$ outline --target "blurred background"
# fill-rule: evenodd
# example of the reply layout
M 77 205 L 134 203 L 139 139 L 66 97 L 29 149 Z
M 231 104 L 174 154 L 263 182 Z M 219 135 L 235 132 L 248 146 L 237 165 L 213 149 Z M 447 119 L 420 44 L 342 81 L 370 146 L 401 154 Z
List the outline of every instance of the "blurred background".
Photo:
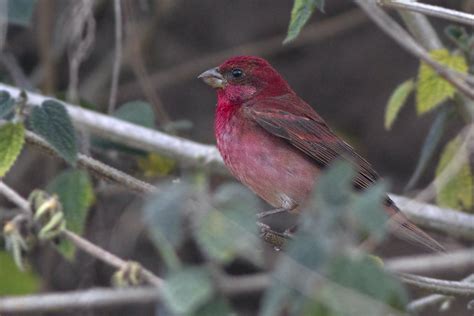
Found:
M 347 139 L 390 183 L 392 192 L 401 192 L 414 170 L 421 148 L 435 114 L 416 117 L 412 96 L 390 131 L 384 129 L 384 111 L 389 96 L 398 84 L 417 75 L 419 62 L 378 29 L 350 0 L 326 0 L 325 14 L 317 11 L 295 41 L 287 45 L 281 45 L 286 34 L 293 1 L 245 1 L 123 0 L 122 5 L 122 60 L 115 108 L 129 101 L 143 100 L 151 103 L 155 116 L 155 128 L 203 143 L 214 144 L 213 121 L 216 99 L 215 92 L 195 77 L 203 71 L 218 65 L 231 56 L 247 54 L 264 57 L 285 77 L 295 91 L 324 117 L 337 133 Z M 115 51 L 115 22 L 113 1 L 37 0 L 28 23 L 9 25 L 5 43 L 0 55 L 0 81 L 62 99 L 101 112 L 110 113 L 110 91 Z M 88 216 L 85 236 L 122 257 L 137 260 L 156 271 L 160 271 L 159 258 L 143 231 L 143 224 L 137 215 L 142 200 L 129 191 L 96 181 L 96 200 Z M 42 249 L 32 256 L 34 270 L 44 276 L 41 281 L 32 281 L 37 289 L 58 291 L 108 284 L 112 270 L 79 252 L 75 263 L 62 260 L 52 249 Z M 45 187 L 66 165 L 48 157 L 28 146 L 5 180 L 26 197 L 32 189 Z M 151 182 L 162 182 L 186 172 L 176 167 L 164 172 L 141 166 L 136 155 L 122 151 L 91 146 L 88 137 L 82 137 L 84 151 L 122 170 Z M 433 1 L 426 2 L 472 13 L 472 1 Z M 418 252 L 406 243 L 391 241 L 390 250 L 381 251 L 390 256 Z M 250 315 L 259 298 L 244 297 L 239 300 L 240 312 Z M 419 189 L 434 178 L 435 158 L 419 184 Z M 445 141 L 451 138 L 463 123 L 454 119 L 445 134 Z M 448 24 L 441 20 L 430 19 L 441 35 Z M 467 271 L 452 271 L 438 277 L 461 278 Z M 8 294 L 13 287 L 0 279 L 0 294 Z M 231 269 L 240 273 L 252 268 L 237 262 Z M 456 244 L 435 234 L 436 238 L 456 248 Z M 226 179 L 216 175 L 212 181 L 219 183 Z M 461 307 L 458 314 L 454 308 L 451 315 L 464 315 Z M 117 315 L 117 310 L 103 310 L 111 315 Z M 151 306 L 142 310 L 145 315 L 151 311 Z M 197 260 L 192 251 L 187 254 L 193 260 Z M 129 310 L 137 314 L 141 311 L 134 307 Z

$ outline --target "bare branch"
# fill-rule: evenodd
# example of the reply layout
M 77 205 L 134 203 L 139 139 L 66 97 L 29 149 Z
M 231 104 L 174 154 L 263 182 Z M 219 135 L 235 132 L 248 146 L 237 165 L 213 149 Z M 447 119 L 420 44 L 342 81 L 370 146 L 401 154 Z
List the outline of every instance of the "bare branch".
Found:
M 391 271 L 417 273 L 434 273 L 449 269 L 455 270 L 456 269 L 474 267 L 474 248 L 470 249 L 462 250 L 446 253 L 440 253 L 425 255 L 419 255 L 395 258 L 388 259 L 384 262 L 384 266 Z
M 427 15 L 441 18 L 452 21 L 474 26 L 474 15 L 466 13 L 429 4 L 419 3 L 415 1 L 399 0 L 379 0 L 379 4 L 382 6 L 398 9 L 407 10 L 420 13 Z
M 119 78 L 122 59 L 122 49 L 123 43 L 122 36 L 123 38 L 122 23 L 122 19 L 121 0 L 114 0 L 115 29 L 115 55 L 112 74 L 110 94 L 109 98 L 108 113 L 112 113 L 115 109 L 117 97 L 117 91 Z
M 433 294 L 413 301 L 409 304 L 408 303 L 407 310 L 408 310 L 412 312 L 417 312 L 430 305 L 438 304 L 444 302 L 444 301 L 452 299 L 452 297 L 440 294 Z M 474 274 L 471 274 L 471 275 L 461 280 L 461 282 L 474 282 Z
M 399 273 L 398 275 L 404 283 L 410 284 L 412 285 L 438 293 L 449 295 L 461 295 L 463 296 L 474 295 L 474 284 L 466 282 L 458 281 L 453 281 L 443 280 L 432 278 L 414 275 L 403 273 Z
M 25 296 L 0 298 L 0 313 L 17 313 L 36 312 L 34 313 L 44 312 L 63 311 L 73 309 L 81 310 L 130 304 L 141 304 L 157 302 L 160 298 L 160 290 L 152 287 L 145 287 L 141 288 L 131 288 L 117 289 L 99 288 L 80 291 L 57 293 L 53 293 Z

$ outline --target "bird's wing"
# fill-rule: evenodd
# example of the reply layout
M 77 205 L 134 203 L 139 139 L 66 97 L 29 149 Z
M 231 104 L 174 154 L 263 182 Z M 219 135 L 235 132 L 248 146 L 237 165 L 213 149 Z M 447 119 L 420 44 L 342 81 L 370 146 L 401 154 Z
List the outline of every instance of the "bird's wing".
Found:
M 369 163 L 355 152 L 352 147 L 332 132 L 322 118 L 317 115 L 309 106 L 290 108 L 281 103 L 289 100 L 269 98 L 252 106 L 245 107 L 244 112 L 247 117 L 249 117 L 270 133 L 284 139 L 313 159 L 319 165 L 324 168 L 336 159 L 343 159 L 349 161 L 356 169 L 359 172 L 354 180 L 354 186 L 358 189 L 365 189 L 378 179 L 379 177 Z
M 243 109 L 244 115 L 253 120 L 268 132 L 278 137 L 285 139 L 292 145 L 310 157 L 323 168 L 336 159 L 343 159 L 350 162 L 358 171 L 353 185 L 358 189 L 365 189 L 375 182 L 379 177 L 369 163 L 355 152 L 352 147 L 332 132 L 323 119 L 308 105 L 295 96 L 280 98 L 269 98 L 247 106 Z M 420 244 L 436 251 L 444 251 L 443 247 L 437 242 L 413 224 L 405 217 L 387 196 L 384 206 L 391 217 L 391 229 L 393 233 L 403 239 Z

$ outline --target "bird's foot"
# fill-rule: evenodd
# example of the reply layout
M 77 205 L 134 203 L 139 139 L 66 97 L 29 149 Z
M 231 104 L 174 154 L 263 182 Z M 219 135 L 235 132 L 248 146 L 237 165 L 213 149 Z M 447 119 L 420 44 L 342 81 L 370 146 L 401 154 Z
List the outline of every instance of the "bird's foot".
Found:
M 276 208 L 278 209 L 274 209 L 258 213 L 257 214 L 257 219 L 261 219 L 266 217 L 269 216 L 277 214 L 284 212 L 288 212 L 290 210 L 283 208 Z

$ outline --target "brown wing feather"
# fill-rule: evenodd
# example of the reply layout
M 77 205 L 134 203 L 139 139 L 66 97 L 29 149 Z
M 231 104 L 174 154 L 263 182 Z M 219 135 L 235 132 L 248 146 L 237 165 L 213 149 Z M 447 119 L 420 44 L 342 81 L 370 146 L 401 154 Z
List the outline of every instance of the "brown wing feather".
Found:
M 305 113 L 292 113 L 274 107 L 273 103 L 271 108 L 254 107 L 250 106 L 245 109 L 246 114 L 267 131 L 279 137 L 286 139 L 294 146 L 316 161 L 315 162 L 323 168 L 335 160 L 341 158 L 347 160 L 359 171 L 354 181 L 355 187 L 359 189 L 365 189 L 378 179 L 378 175 L 368 162 L 357 154 L 350 145 L 345 142 L 332 132 L 324 121 L 316 114 L 309 116 Z M 282 100 L 273 98 L 266 101 L 279 104 Z

